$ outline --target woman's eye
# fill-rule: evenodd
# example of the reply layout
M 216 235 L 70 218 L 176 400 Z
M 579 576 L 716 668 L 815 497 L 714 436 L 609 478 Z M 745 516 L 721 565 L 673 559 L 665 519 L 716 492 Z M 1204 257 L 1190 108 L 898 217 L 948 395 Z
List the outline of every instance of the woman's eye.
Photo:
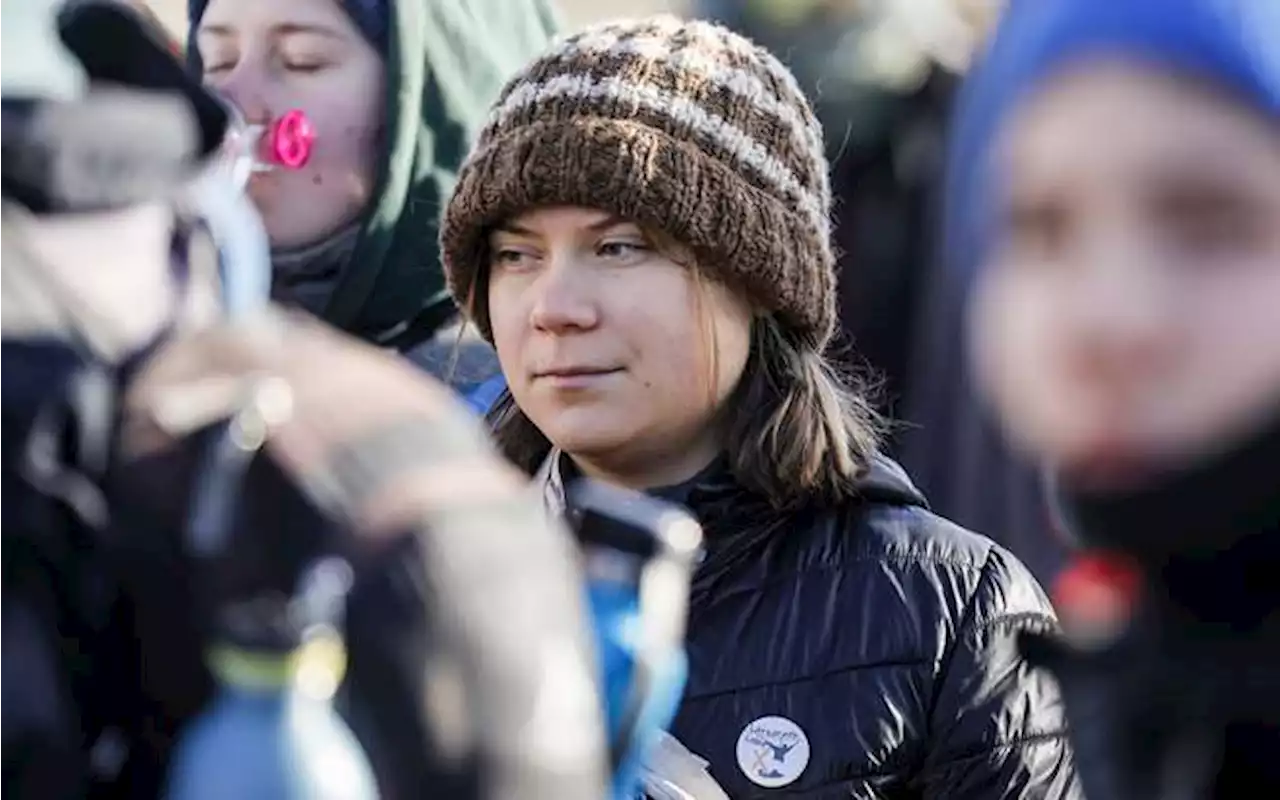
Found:
M 599 255 L 607 258 L 626 259 L 638 257 L 650 249 L 645 243 L 632 241 L 607 241 L 600 244 L 598 248 Z
M 291 72 L 307 74 L 317 73 L 327 68 L 328 64 L 323 62 L 309 61 L 286 61 L 285 68 Z
M 530 266 L 535 260 L 534 256 L 521 250 L 507 249 L 496 249 L 491 259 L 492 266 L 508 270 L 517 270 Z
M 297 73 L 315 73 L 327 68 L 331 63 L 332 59 L 325 55 L 322 51 L 300 47 L 289 47 L 280 49 L 279 54 L 280 61 L 286 70 Z
M 315 37 L 307 35 L 296 35 L 282 41 L 277 52 L 280 64 L 289 72 L 305 74 L 320 72 L 332 66 L 338 56 L 332 49 Z

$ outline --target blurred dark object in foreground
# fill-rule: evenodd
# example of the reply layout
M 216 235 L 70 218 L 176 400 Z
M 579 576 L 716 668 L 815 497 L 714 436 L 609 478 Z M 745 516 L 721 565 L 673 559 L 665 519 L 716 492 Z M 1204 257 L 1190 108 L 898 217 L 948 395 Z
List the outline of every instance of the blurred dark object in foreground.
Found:
M 494 453 L 481 424 L 446 390 L 399 357 L 265 306 L 228 320 L 218 299 L 245 250 L 208 234 L 192 194 L 221 140 L 227 114 L 173 58 L 167 44 L 120 3 L 23 0 L 5 6 L 3 292 L 3 787 L 21 797 L 156 798 L 163 793 L 176 736 L 207 706 L 213 689 L 204 649 L 242 635 L 244 618 L 281 620 L 300 571 L 319 556 L 340 555 L 356 572 L 348 610 L 350 666 L 343 707 L 375 767 L 384 796 L 599 798 L 604 789 L 606 761 L 587 622 L 571 538 L 548 519 L 520 476 Z M 194 486 L 220 485 L 226 547 L 212 557 L 192 543 Z M 262 387 L 280 385 L 275 412 L 259 413 Z M 235 470 L 209 470 L 214 441 Z M 9 71 L 26 60 L 48 68 Z

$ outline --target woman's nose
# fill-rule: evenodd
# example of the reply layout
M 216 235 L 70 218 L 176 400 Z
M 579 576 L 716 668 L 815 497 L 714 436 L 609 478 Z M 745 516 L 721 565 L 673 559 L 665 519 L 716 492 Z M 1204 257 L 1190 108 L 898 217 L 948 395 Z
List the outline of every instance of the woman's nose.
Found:
M 600 320 L 600 310 L 593 293 L 590 277 L 575 269 L 569 259 L 551 257 L 531 288 L 536 294 L 531 313 L 531 322 L 534 327 L 545 332 L 561 334 L 570 332 L 590 330 L 598 325 Z
M 229 73 L 207 80 L 209 85 L 239 110 L 247 124 L 256 125 L 264 125 L 270 122 L 272 115 L 270 104 L 266 100 L 262 79 L 248 63 L 240 62 Z

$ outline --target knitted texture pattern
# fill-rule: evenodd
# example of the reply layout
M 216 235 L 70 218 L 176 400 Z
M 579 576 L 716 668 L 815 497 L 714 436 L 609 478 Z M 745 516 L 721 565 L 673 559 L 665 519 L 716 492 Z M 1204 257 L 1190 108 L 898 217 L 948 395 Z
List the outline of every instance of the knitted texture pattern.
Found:
M 814 348 L 824 347 L 835 325 L 835 271 L 830 239 L 830 190 L 820 125 L 792 74 L 771 53 L 715 24 L 661 16 L 596 26 L 572 36 L 526 67 L 504 87 L 476 144 L 462 168 L 442 225 L 441 246 L 450 291 L 486 337 L 490 337 L 485 293 L 486 237 L 494 225 L 535 207 L 578 206 L 597 208 L 663 231 L 689 247 L 710 275 L 743 291 Z

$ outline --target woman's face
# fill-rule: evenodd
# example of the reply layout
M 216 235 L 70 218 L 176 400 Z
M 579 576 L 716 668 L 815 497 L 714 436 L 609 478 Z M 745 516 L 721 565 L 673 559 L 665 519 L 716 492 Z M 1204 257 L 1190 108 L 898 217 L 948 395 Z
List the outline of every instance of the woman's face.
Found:
M 211 0 L 197 31 L 205 82 L 223 93 L 241 109 L 249 123 L 268 125 L 290 109 L 302 109 L 318 132 L 309 164 L 297 171 L 279 169 L 253 175 L 248 189 L 263 218 L 273 247 L 293 247 L 318 241 L 356 219 L 368 204 L 377 176 L 384 98 L 384 64 L 335 0 Z
M 1004 180 L 996 241 L 970 311 L 979 371 L 1011 432 L 1041 456 L 1093 480 L 1130 478 L 1142 465 L 1187 461 L 1246 433 L 1280 402 L 1280 133 L 1275 124 L 1223 94 L 1170 76 L 1116 64 L 1099 64 L 1065 74 L 1044 87 L 1012 117 L 1000 144 L 998 169 Z
M 742 375 L 750 345 L 751 308 L 719 283 L 699 279 L 685 257 L 657 244 L 641 227 L 601 211 L 572 207 L 533 210 L 509 221 L 490 235 L 489 315 L 499 360 L 517 404 L 538 428 L 590 472 L 593 468 L 641 488 L 674 483 L 692 476 L 713 458 L 722 445 L 713 423 L 714 413 Z

